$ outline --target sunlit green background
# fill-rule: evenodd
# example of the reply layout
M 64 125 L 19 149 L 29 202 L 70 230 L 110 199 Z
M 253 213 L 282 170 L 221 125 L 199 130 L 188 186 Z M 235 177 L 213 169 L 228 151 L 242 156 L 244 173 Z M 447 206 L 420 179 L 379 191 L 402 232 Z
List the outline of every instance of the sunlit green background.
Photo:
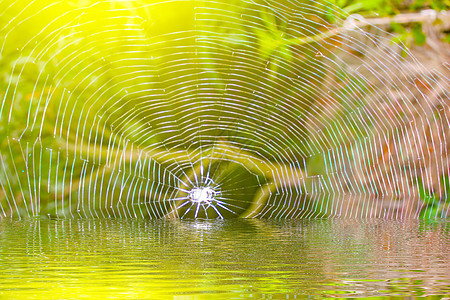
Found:
M 446 160 L 449 137 L 448 80 L 445 52 L 448 47 L 448 0 L 284 1 L 41 1 L 0 1 L 0 299 L 262 299 L 365 297 L 380 298 L 425 297 L 442 300 L 450 294 L 449 249 L 450 182 Z M 193 180 L 212 168 L 217 176 L 213 178 L 228 206 L 198 212 L 176 199 L 185 198 Z M 184 216 L 188 219 L 254 217 L 261 219 L 209 220 L 178 220 Z
M 242 1 L 222 1 L 2 1 L 0 5 L 1 71 L 0 91 L 1 211 L 2 216 L 99 217 L 150 217 L 189 216 L 187 207 L 171 199 L 183 198 L 192 186 L 179 184 L 180 176 L 186 183 L 200 173 L 199 162 L 237 179 L 222 185 L 222 190 L 241 191 L 227 194 L 229 208 L 200 217 L 320 217 L 334 215 L 354 216 L 391 214 L 431 218 L 445 217 L 449 210 L 449 186 L 447 164 L 441 159 L 447 152 L 437 147 L 449 137 L 444 125 L 447 120 L 445 87 L 438 104 L 426 98 L 433 110 L 409 111 L 401 105 L 426 107 L 420 97 L 423 88 L 439 93 L 439 78 L 424 72 L 395 78 L 411 57 L 407 47 L 429 47 L 424 19 L 417 13 L 423 10 L 446 11 L 449 1 Z M 446 19 L 435 18 L 433 26 L 440 28 L 432 40 L 447 46 Z M 416 140 L 402 141 L 401 132 L 411 122 L 424 129 L 424 134 L 413 132 Z M 363 200 L 356 205 L 350 200 L 332 200 L 339 193 L 351 195 L 355 192 L 380 200 Z M 374 20 L 378 27 L 364 26 L 363 19 Z M 410 19 L 396 23 L 395 15 L 407 15 Z M 424 141 L 425 157 L 421 157 L 421 137 L 432 139 Z M 403 102 L 397 104 L 394 90 Z

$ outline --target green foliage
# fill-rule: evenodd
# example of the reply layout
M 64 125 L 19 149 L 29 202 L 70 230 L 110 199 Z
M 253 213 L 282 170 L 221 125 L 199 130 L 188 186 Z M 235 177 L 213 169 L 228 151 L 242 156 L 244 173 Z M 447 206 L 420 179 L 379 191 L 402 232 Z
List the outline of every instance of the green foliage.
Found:
M 401 54 L 406 57 L 407 53 L 407 49 L 411 47 L 413 44 L 418 46 L 422 46 L 426 44 L 427 37 L 422 29 L 422 24 L 415 22 L 408 24 L 401 24 L 393 22 L 391 24 L 391 29 L 394 33 L 394 37 L 391 40 L 392 43 L 401 45 L 403 49 Z
M 390 17 L 400 13 L 413 13 L 428 9 L 432 9 L 437 11 L 448 10 L 450 9 L 450 0 L 416 0 L 411 3 L 409 3 L 403 0 L 335 0 L 334 2 L 337 6 L 342 8 L 349 14 L 357 13 L 369 18 L 374 17 L 380 18 L 385 17 Z M 423 46 L 426 42 L 426 36 L 422 29 L 422 24 L 415 22 L 403 24 L 391 23 L 391 30 L 395 36 L 392 40 L 395 43 L 401 43 L 408 48 L 414 43 L 419 46 Z M 448 33 L 444 38 L 444 41 L 449 41 Z
M 420 199 L 422 200 L 423 205 L 419 215 L 419 219 L 433 219 L 440 216 L 444 214 L 447 209 L 450 202 L 450 176 L 444 174 L 441 178 L 441 182 L 443 190 L 443 196 L 442 198 L 434 192 L 426 188 L 424 181 L 420 178 L 417 178 L 417 185 Z
M 447 33 L 447 35 L 446 33 L 443 39 L 444 42 L 449 43 L 450 43 L 450 34 Z
M 419 23 L 415 23 L 412 27 L 411 32 L 412 36 L 413 36 L 415 44 L 416 44 L 420 46 L 424 45 L 426 41 L 426 36 L 423 32 L 422 29 L 422 25 Z
M 414 0 L 412 3 L 404 0 L 334 0 L 334 4 L 344 9 L 348 13 L 358 13 L 370 17 L 384 17 L 389 15 L 393 15 L 404 12 L 414 12 L 426 9 L 433 9 L 438 11 L 450 9 L 450 0 Z
M 448 0 L 416 0 L 411 4 L 410 9 L 412 10 L 416 10 L 420 9 L 424 7 L 428 7 L 432 9 L 439 10 L 445 10 L 449 8 L 450 6 L 450 1 Z

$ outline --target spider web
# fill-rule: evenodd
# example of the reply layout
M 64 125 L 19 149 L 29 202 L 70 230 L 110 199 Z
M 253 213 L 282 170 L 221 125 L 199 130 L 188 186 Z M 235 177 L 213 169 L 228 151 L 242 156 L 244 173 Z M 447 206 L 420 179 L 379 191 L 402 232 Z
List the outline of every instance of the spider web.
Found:
M 18 1 L 0 1 L 0 64 L 4 79 L 0 83 L 0 186 L 0 212 L 2 216 L 98 217 L 205 218 L 259 217 L 272 218 L 355 217 L 445 217 L 449 215 L 449 124 L 448 65 L 444 64 L 430 72 L 403 47 L 392 42 L 392 36 L 375 26 L 366 26 L 364 19 L 349 15 L 329 3 L 313 1 L 83 1 Z

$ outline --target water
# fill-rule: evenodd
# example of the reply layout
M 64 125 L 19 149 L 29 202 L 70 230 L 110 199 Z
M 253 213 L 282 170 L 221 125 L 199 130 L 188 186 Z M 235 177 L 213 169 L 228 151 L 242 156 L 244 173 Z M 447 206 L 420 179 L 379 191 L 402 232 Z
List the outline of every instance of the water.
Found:
M 76 220 L 62 220 L 0 221 L 0 299 L 51 299 L 82 299 L 86 298 L 147 299 L 173 298 L 178 299 L 207 299 L 211 298 L 234 299 L 260 298 L 289 299 L 304 297 L 433 296 L 440 298 L 450 295 L 450 221 L 429 223 L 413 220 L 402 221 L 384 220 L 311 220 L 299 221 L 235 220 L 214 221 Z

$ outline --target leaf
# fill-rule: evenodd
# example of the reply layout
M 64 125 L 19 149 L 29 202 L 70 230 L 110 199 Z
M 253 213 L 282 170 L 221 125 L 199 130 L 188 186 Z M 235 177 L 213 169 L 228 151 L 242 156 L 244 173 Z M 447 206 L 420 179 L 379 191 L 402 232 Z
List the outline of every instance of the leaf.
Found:
M 393 22 L 392 21 L 390 25 L 392 30 L 398 33 L 406 33 L 406 31 L 405 27 L 401 24 Z
M 449 43 L 450 43 L 450 34 L 446 34 L 443 39 L 444 42 Z
M 274 14 L 270 12 L 263 12 L 261 15 L 263 22 L 267 29 L 272 32 L 277 32 L 278 30 L 277 25 L 276 18 Z
M 435 10 L 439 11 L 443 10 L 448 9 L 449 4 L 450 5 L 449 1 L 437 0 L 432 0 L 430 4 L 430 7 Z
M 420 46 L 424 45 L 426 41 L 426 36 L 423 32 L 422 29 L 422 25 L 418 23 L 417 23 L 413 26 L 412 31 L 412 35 L 416 44 Z
M 450 176 L 447 176 L 443 175 L 441 179 L 442 185 L 443 188 L 445 192 L 445 196 L 444 200 L 447 204 L 448 203 L 450 202 Z
M 424 219 L 432 219 L 436 218 L 439 213 L 441 208 L 440 207 L 439 205 L 434 205 L 436 206 L 426 206 L 426 208 L 422 209 L 419 218 L 423 220 Z
M 263 32 L 257 32 L 259 43 L 259 52 L 260 56 L 264 59 L 268 59 L 273 53 L 283 42 L 281 39 L 274 39 L 274 37 Z
M 363 5 L 364 9 L 369 10 L 382 9 L 385 5 L 384 0 L 361 0 L 361 2 Z
M 423 202 L 427 205 L 434 205 L 439 204 L 439 197 L 435 194 L 429 191 L 425 186 L 421 178 L 417 178 L 418 189 L 419 191 L 419 196 Z
M 426 5 L 426 0 L 416 0 L 410 5 L 410 9 L 414 11 L 419 9 Z

